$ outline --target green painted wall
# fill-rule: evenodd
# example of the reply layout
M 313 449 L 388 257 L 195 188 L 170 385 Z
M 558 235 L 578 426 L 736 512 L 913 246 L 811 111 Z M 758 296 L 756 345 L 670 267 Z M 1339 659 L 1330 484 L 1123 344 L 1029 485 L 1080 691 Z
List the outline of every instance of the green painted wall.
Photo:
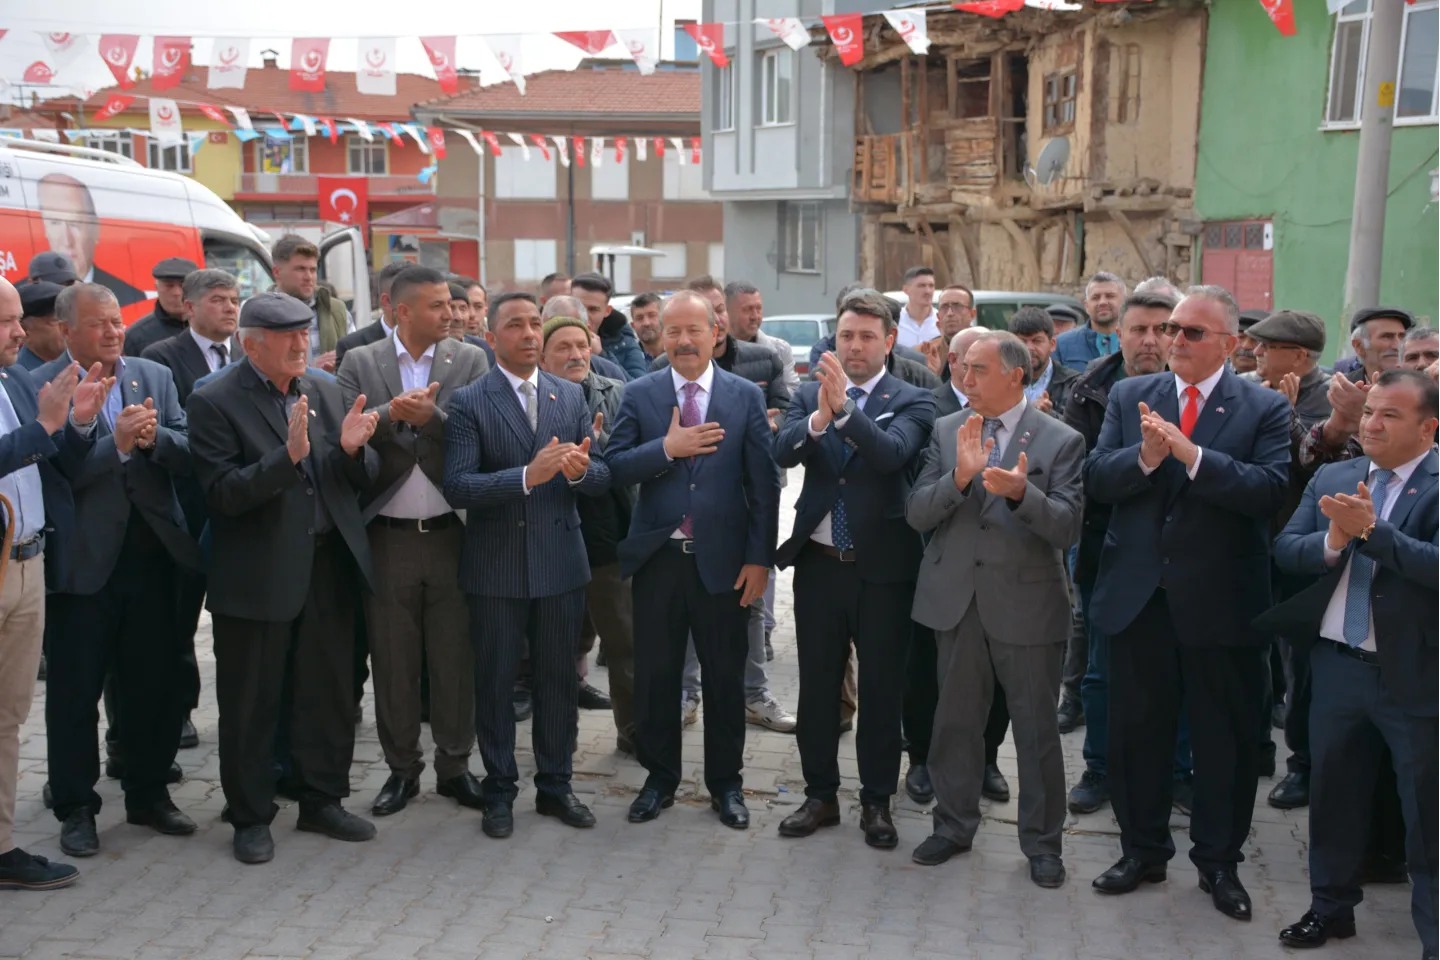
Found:
M 1257 0 L 1214 0 L 1209 19 L 1196 176 L 1196 209 L 1204 220 L 1272 218 L 1274 222 L 1274 302 L 1277 307 L 1312 311 L 1327 319 L 1331 331 L 1327 352 L 1332 357 L 1341 331 L 1349 332 L 1342 315 L 1358 131 L 1322 131 L 1334 21 L 1321 0 L 1294 0 L 1298 34 L 1284 38 L 1272 25 Z M 1430 171 L 1437 167 L 1437 127 L 1433 125 L 1394 128 L 1380 300 L 1386 304 L 1401 305 L 1436 322 L 1440 252 L 1436 205 L 1429 200 Z

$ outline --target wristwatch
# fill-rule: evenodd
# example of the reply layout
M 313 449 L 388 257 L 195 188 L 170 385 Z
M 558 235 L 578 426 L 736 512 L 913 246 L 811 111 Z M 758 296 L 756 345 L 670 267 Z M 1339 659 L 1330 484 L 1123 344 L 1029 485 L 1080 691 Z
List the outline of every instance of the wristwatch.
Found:
M 851 415 L 856 411 L 856 403 L 854 399 L 848 397 L 839 410 L 833 412 L 834 419 L 842 419 Z

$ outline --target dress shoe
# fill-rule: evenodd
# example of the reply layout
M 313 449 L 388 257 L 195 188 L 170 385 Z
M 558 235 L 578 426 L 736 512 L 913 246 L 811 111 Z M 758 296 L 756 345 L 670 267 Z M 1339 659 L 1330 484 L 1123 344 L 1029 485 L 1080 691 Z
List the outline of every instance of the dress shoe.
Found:
M 784 818 L 779 825 L 778 832 L 783 837 L 796 838 L 810 836 L 819 828 L 838 825 L 840 821 L 840 812 L 836 800 L 824 800 L 817 798 L 807 798 L 796 811 Z
M 1057 724 L 1060 734 L 1067 734 L 1086 723 L 1082 705 L 1075 699 L 1067 699 L 1062 702 L 1057 710 Z
M 617 733 L 615 741 L 615 748 L 617 752 L 631 757 L 636 757 L 636 748 L 632 740 L 624 735 Z
M 269 826 L 263 824 L 236 828 L 233 840 L 233 854 L 236 860 L 243 863 L 254 864 L 269 862 L 274 857 L 274 845 Z
M 198 733 L 188 713 L 182 722 L 180 738 L 178 744 L 179 749 L 189 749 L 196 748 L 199 742 Z
M 870 804 L 862 803 L 860 826 L 864 833 L 866 845 L 880 849 L 894 849 L 898 844 L 898 836 L 888 804 Z
M 109 756 L 105 764 L 105 774 L 107 778 L 119 780 L 124 779 L 126 771 L 126 765 L 124 760 L 117 756 Z M 178 762 L 172 762 L 166 774 L 166 785 L 171 785 L 181 782 L 184 776 L 183 771 Z
M 1309 773 L 1290 772 L 1278 782 L 1268 795 L 1267 802 L 1273 807 L 1286 810 L 1307 807 L 1309 800 Z
M 144 809 L 126 811 L 126 819 L 128 823 L 150 827 L 162 834 L 180 836 L 196 833 L 197 826 L 193 820 L 179 810 L 168 797 Z
M 313 806 L 302 802 L 296 828 L 301 831 L 319 833 L 334 839 L 350 842 L 363 842 L 373 839 L 376 834 L 375 826 L 367 820 L 347 811 L 337 802 L 329 802 Z
M 1062 860 L 1058 855 L 1050 854 L 1041 854 L 1029 858 L 1030 877 L 1035 884 L 1043 888 L 1058 888 L 1064 884 L 1066 877 L 1066 871 Z
M 406 807 L 408 800 L 418 795 L 419 789 L 418 778 L 408 778 L 392 773 L 387 779 L 372 805 L 372 814 L 378 817 L 388 816 L 399 812 Z
M 1109 802 L 1110 794 L 1106 775 L 1087 769 L 1083 772 L 1080 780 L 1069 793 L 1067 805 L 1070 812 L 1078 814 L 1088 814 L 1096 812 Z
M 562 795 L 542 793 L 536 797 L 536 810 L 540 815 L 557 818 L 566 825 L 577 828 L 589 828 L 595 826 L 596 820 L 589 808 L 578 800 L 573 793 L 568 792 Z
M 495 839 L 502 839 L 510 837 L 513 832 L 513 812 L 511 804 L 501 801 L 493 801 L 484 806 L 481 826 L 484 833 L 488 836 Z
M 1006 779 L 996 764 L 987 764 L 984 770 L 981 793 L 985 798 L 998 802 L 1008 802 L 1010 798 L 1010 789 Z
M 480 783 L 473 773 L 467 771 L 437 784 L 437 795 L 453 799 L 461 806 L 480 810 L 484 809 L 484 800 Z
M 964 846 L 945 837 L 936 834 L 930 836 L 912 851 L 912 861 L 917 864 L 925 866 L 936 866 L 944 863 L 957 854 L 968 852 L 970 846 Z
M 79 857 L 89 857 L 99 853 L 99 841 L 94 814 L 88 809 L 81 809 L 73 812 L 62 822 L 60 845 L 63 852 L 70 856 Z
M 905 777 L 905 789 L 911 800 L 920 805 L 928 804 L 934 800 L 934 791 L 927 765 L 911 763 Z
M 718 813 L 720 821 L 726 826 L 735 829 L 747 829 L 750 822 L 749 813 L 744 801 L 742 793 L 738 790 L 731 790 L 723 793 L 718 797 L 711 797 L 711 808 Z
M 593 710 L 608 710 L 612 708 L 611 698 L 603 692 L 586 682 L 580 682 L 578 690 L 578 709 Z
M 1137 889 L 1141 882 L 1152 883 L 1160 883 L 1166 879 L 1167 868 L 1164 863 L 1146 864 L 1134 858 L 1122 857 L 1117 863 L 1103 873 L 1092 882 L 1092 887 L 1099 892 L 1107 894 L 1127 894 Z
M 533 714 L 533 701 L 530 691 L 522 689 L 515 689 L 512 699 L 515 723 L 520 723 L 530 719 Z
M 1174 779 L 1172 786 L 1172 806 L 1175 811 L 1186 816 L 1190 816 L 1193 810 L 1194 798 L 1193 780 L 1189 777 Z
M 640 823 L 655 820 L 663 809 L 671 807 L 674 802 L 674 794 L 662 794 L 659 790 L 647 786 L 642 789 L 630 806 L 627 819 L 632 823 Z
M 69 886 L 78 879 L 79 874 L 76 868 L 67 864 L 52 863 L 43 857 L 29 854 L 18 848 L 14 848 L 0 857 L 0 889 L 33 890 L 51 890 Z
M 1321 917 L 1313 911 L 1307 911 L 1298 922 L 1282 929 L 1279 935 L 1279 940 L 1283 945 L 1296 948 L 1316 948 L 1324 945 L 1329 938 L 1344 939 L 1355 936 L 1356 929 L 1353 917 L 1347 918 L 1329 918 Z
M 1226 915 L 1238 920 L 1248 921 L 1252 919 L 1252 907 L 1250 897 L 1239 880 L 1234 867 L 1224 867 L 1199 872 L 1199 886 L 1202 891 L 1210 894 L 1215 908 Z

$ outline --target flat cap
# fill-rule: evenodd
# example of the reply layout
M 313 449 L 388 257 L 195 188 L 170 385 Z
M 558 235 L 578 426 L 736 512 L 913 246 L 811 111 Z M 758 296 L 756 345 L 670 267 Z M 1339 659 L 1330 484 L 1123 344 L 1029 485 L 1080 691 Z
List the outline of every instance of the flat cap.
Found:
M 1402 323 L 1404 329 L 1408 330 L 1415 325 L 1414 317 L 1408 312 L 1400 308 L 1379 306 L 1360 309 L 1356 311 L 1352 318 L 1350 326 L 1353 332 L 1366 322 L 1378 319 L 1394 319 Z
M 1072 322 L 1078 326 L 1086 323 L 1088 318 L 1084 311 L 1068 303 L 1055 303 L 1049 305 L 1045 308 L 1052 318 Z
M 73 262 L 62 254 L 52 251 L 46 251 L 35 256 L 30 262 L 28 270 L 30 280 L 43 280 L 62 285 L 74 284 L 79 278 L 75 271 Z
M 455 282 L 448 282 L 449 295 L 451 300 L 468 300 L 468 295 L 465 287 Z
M 242 328 L 257 328 L 275 330 L 292 330 L 311 325 L 315 315 L 313 309 L 302 301 L 288 294 L 274 290 L 254 295 L 246 301 L 241 311 L 238 324 Z
M 548 342 L 551 336 L 558 330 L 565 327 L 574 327 L 586 332 L 588 341 L 589 328 L 587 323 L 577 318 L 561 316 L 554 316 L 542 325 L 542 345 Z
M 167 258 L 158 262 L 151 272 L 154 279 L 182 280 L 190 273 L 199 269 L 198 265 L 188 259 L 180 258 Z
M 1269 310 L 1242 310 L 1239 315 L 1239 327 L 1242 332 L 1248 332 L 1252 327 L 1261 322 L 1271 315 Z
M 1254 339 L 1267 342 L 1296 344 L 1312 351 L 1323 351 L 1326 341 L 1325 322 L 1316 315 L 1300 311 L 1278 310 L 1248 329 L 1248 335 Z
M 46 317 L 54 314 L 56 299 L 64 289 L 61 285 L 47 281 L 36 281 L 28 283 L 23 283 L 18 286 L 22 304 L 22 317 Z

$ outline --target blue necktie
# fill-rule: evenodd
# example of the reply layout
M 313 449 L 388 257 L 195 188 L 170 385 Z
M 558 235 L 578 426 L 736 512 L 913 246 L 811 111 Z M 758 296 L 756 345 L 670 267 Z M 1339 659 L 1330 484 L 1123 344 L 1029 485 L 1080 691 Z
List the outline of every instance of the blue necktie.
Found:
M 1350 647 L 1357 648 L 1364 642 L 1369 633 L 1371 618 L 1371 591 L 1376 561 L 1352 551 L 1343 621 L 1343 636 Z M 1394 475 L 1390 470 L 1380 469 L 1375 472 L 1371 487 L 1371 496 L 1376 520 L 1380 518 L 1388 494 L 1388 486 Z
M 988 454 L 986 467 L 995 467 L 1000 464 L 1003 454 L 1002 449 L 997 437 L 998 433 L 1002 426 L 1002 421 L 997 418 L 985 418 L 983 422 L 983 440 L 995 439 L 996 443 Z
M 841 492 L 837 497 L 831 512 L 831 535 L 833 544 L 838 550 L 845 551 L 852 550 L 854 546 L 852 536 L 849 528 L 842 487 Z M 851 386 L 846 392 L 848 397 L 858 403 L 865 395 L 865 391 L 858 387 Z

